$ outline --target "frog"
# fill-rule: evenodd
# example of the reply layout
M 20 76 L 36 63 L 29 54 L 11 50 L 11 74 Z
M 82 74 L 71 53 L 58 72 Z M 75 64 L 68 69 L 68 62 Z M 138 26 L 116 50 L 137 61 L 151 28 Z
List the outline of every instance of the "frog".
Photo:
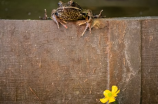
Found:
M 91 10 L 89 9 L 84 9 L 77 3 L 72 0 L 71 0 L 66 3 L 64 3 L 61 1 L 58 2 L 58 7 L 57 9 L 53 9 L 51 15 L 51 19 L 56 23 L 58 28 L 59 28 L 59 23 L 65 27 L 67 29 L 68 27 L 66 25 L 67 21 L 74 21 L 81 20 L 85 20 L 85 22 L 79 24 L 79 26 L 86 24 L 86 26 L 81 36 L 83 36 L 88 28 L 89 28 L 90 34 L 91 32 L 93 18 L 97 18 L 101 17 L 102 12 L 103 10 L 100 11 L 99 15 L 93 15 Z M 46 8 L 45 11 L 45 15 L 44 19 L 47 19 Z

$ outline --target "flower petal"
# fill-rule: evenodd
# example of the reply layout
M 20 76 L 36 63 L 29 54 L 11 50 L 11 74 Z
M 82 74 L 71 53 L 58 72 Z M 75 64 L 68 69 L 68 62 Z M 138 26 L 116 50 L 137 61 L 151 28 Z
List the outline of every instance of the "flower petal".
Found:
M 112 92 L 113 94 L 117 92 L 116 91 L 118 90 L 118 87 L 116 86 L 112 86 Z
M 105 97 L 109 98 L 108 94 L 112 92 L 108 90 L 105 90 L 103 93 Z
M 113 93 L 113 95 L 115 98 L 120 91 L 119 89 L 116 93 Z
M 114 96 L 113 98 L 112 96 L 109 100 L 109 103 L 116 101 L 115 100 Z
M 103 103 L 106 103 L 108 100 L 108 98 L 103 98 L 99 100 Z
M 121 91 L 119 90 L 115 93 L 117 94 Z

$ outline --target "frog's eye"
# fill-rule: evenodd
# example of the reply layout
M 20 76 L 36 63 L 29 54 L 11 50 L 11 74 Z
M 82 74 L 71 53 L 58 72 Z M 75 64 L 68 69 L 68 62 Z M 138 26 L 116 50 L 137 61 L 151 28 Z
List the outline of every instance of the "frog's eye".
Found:
M 63 3 L 62 1 L 59 1 L 58 4 L 59 7 L 62 7 Z
M 71 5 L 74 5 L 76 3 L 73 1 L 72 0 Z
M 76 3 L 72 0 L 69 1 L 69 2 L 71 6 L 74 6 L 75 4 Z

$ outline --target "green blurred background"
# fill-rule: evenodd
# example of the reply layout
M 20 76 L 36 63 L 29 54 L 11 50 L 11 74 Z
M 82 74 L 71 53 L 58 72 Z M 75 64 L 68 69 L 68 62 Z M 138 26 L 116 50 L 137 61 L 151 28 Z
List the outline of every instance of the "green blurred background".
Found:
M 158 0 L 73 0 L 76 2 L 83 8 L 88 8 L 92 10 L 94 14 L 98 14 L 101 9 L 103 9 L 103 15 L 109 18 L 114 17 L 131 17 L 150 16 L 158 16 Z M 45 9 L 47 9 L 48 16 L 50 16 L 51 10 L 57 8 L 57 4 L 59 0 L 0 0 L 0 19 L 40 19 L 37 17 L 42 16 L 43 18 L 44 10 Z M 69 0 L 62 0 L 63 2 L 67 2 Z

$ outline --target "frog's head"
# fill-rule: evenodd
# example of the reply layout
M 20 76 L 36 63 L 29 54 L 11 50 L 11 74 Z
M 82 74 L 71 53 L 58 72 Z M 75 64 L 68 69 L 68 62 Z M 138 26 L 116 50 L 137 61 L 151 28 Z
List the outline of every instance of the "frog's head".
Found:
M 67 7 L 75 7 L 79 9 L 83 9 L 79 6 L 81 5 L 77 5 L 79 4 L 77 3 L 72 0 L 71 0 L 67 2 Z

